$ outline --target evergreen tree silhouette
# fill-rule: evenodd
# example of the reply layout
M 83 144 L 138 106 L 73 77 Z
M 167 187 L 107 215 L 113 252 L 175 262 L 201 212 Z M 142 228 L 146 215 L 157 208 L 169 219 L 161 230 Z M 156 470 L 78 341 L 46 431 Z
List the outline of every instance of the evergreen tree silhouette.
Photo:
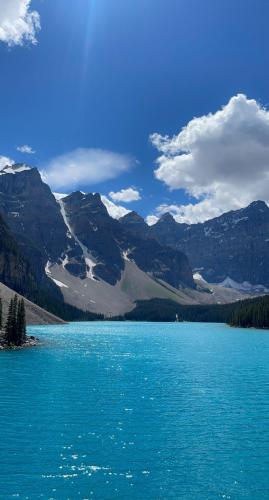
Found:
M 26 325 L 25 308 L 24 299 L 22 299 L 18 302 L 17 319 L 17 327 L 18 345 L 22 345 L 25 342 L 26 338 Z
M 19 300 L 17 294 L 11 300 L 9 305 L 8 314 L 5 326 L 4 331 L 5 338 L 8 345 L 12 345 L 21 346 L 25 342 L 26 338 L 26 328 L 25 305 L 23 299 Z
M 5 338 L 9 346 L 10 345 L 13 343 L 14 340 L 13 335 L 14 328 L 13 330 L 14 322 L 14 299 L 11 299 L 8 310 L 8 313 L 4 331 Z
M 0 330 L 2 329 L 3 323 L 2 307 L 2 300 L 0 297 Z

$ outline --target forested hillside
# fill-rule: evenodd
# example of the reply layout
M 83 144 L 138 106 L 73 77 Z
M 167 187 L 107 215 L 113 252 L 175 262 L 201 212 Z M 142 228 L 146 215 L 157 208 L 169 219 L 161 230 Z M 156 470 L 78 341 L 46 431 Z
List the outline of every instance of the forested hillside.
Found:
M 199 305 L 182 305 L 170 300 L 155 299 L 147 301 L 138 301 L 135 308 L 121 319 L 133 321 L 160 321 L 167 322 L 176 321 L 177 317 L 182 321 L 199 322 L 226 323 L 232 326 L 244 327 L 269 328 L 269 296 L 264 296 L 253 299 L 249 299 L 235 303 L 227 304 Z
M 269 328 L 269 296 L 264 296 L 251 301 L 243 301 L 236 305 L 229 321 L 229 325 L 246 328 L 252 327 L 259 328 Z

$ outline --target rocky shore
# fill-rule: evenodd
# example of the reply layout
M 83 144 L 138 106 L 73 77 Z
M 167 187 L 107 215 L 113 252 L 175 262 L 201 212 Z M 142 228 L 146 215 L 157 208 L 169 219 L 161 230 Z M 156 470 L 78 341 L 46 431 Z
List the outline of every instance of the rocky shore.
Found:
M 18 346 L 16 345 L 9 345 L 6 341 L 3 332 L 0 332 L 0 351 L 4 350 L 17 349 L 22 349 L 32 347 L 34 347 L 40 344 L 40 343 L 39 339 L 33 336 L 27 336 L 24 343 L 23 344 Z

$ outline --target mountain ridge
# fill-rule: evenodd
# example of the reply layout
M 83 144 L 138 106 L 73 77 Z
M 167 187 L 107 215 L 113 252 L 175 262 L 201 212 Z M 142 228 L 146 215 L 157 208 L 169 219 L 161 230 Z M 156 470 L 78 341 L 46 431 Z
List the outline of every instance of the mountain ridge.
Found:
M 82 310 L 96 311 L 92 295 L 97 293 L 99 312 L 104 298 L 109 302 L 112 292 L 116 294 L 116 285 L 119 289 L 124 274 L 124 286 L 118 295 L 118 302 L 126 303 L 126 307 L 131 308 L 134 300 L 131 286 L 127 284 L 124 270 L 133 263 L 137 268 L 137 273 L 143 277 L 139 284 L 162 296 L 167 285 L 179 290 L 196 287 L 187 258 L 182 252 L 171 248 L 166 248 L 155 239 L 147 239 L 132 235 L 123 227 L 121 223 L 110 216 L 99 194 L 85 193 L 77 191 L 57 201 L 49 188 L 42 179 L 38 169 L 19 164 L 3 169 L 0 178 L 0 211 L 14 238 L 17 242 L 23 257 L 30 263 L 39 282 L 51 294 L 72 305 L 79 307 L 80 303 L 75 294 L 86 296 Z M 82 284 L 84 293 L 78 292 Z M 141 290 L 141 296 L 149 295 Z

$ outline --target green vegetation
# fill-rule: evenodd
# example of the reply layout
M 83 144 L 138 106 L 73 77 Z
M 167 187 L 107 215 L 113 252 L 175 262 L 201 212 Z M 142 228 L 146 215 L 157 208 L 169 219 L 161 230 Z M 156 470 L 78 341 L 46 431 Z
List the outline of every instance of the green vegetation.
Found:
M 176 314 L 182 321 L 199 322 L 228 323 L 232 326 L 264 328 L 269 328 L 269 296 L 263 296 L 234 303 L 226 304 L 200 305 L 181 305 L 171 300 L 159 299 L 154 299 L 146 301 L 137 301 L 136 306 L 133 310 L 121 318 L 113 318 L 119 320 L 140 321 L 167 322 L 176 321 Z
M 181 306 L 175 302 L 171 300 L 167 299 L 153 299 L 145 301 L 137 301 L 135 309 L 130 312 L 125 314 L 124 320 L 139 321 L 166 322 L 176 321 L 177 315 L 179 319 L 182 322 Z
M 3 315 L 2 311 L 3 309 L 2 304 L 2 300 L 0 297 L 0 330 L 2 329 L 3 319 Z
M 269 328 L 269 296 L 264 296 L 251 301 L 243 301 L 237 304 L 228 322 L 232 326 L 247 328 L 251 327 L 260 328 Z
M 182 321 L 199 322 L 227 322 L 227 321 L 234 309 L 234 304 L 220 305 L 216 304 L 212 305 L 199 305 L 185 306 L 171 300 L 161 299 L 153 299 L 146 301 L 137 301 L 135 309 L 128 313 L 126 313 L 123 319 L 134 321 L 160 321 L 167 322 L 176 321 L 176 314 Z
M 101 321 L 105 318 L 102 314 L 98 314 L 88 311 L 84 311 L 75 307 L 64 302 L 62 296 L 56 291 L 44 288 L 40 288 L 39 290 L 35 289 L 26 294 L 26 297 L 33 302 L 46 310 L 51 313 L 66 321 Z
M 12 345 L 19 346 L 23 345 L 26 339 L 26 328 L 25 307 L 23 299 L 19 300 L 17 294 L 11 300 L 9 305 L 8 314 L 4 330 L 5 339 L 8 345 Z
M 65 321 L 102 321 L 104 318 L 103 314 L 99 314 L 93 313 L 89 311 L 84 311 L 64 302 L 61 296 L 55 295 L 51 293 L 44 289 L 40 289 L 38 292 L 34 293 L 27 297 L 33 302 L 52 314 L 54 314 Z

